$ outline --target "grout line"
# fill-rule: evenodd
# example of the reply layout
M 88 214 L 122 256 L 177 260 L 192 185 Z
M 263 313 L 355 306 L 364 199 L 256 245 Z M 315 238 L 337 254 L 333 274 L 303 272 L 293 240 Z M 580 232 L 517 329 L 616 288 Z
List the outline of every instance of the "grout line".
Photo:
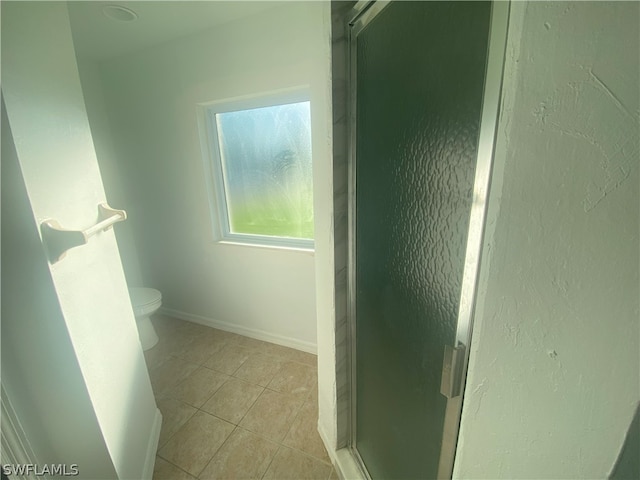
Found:
M 238 426 L 234 424 L 234 428 L 215 452 L 213 455 L 196 477 L 196 479 L 200 479 L 200 477 L 217 455 L 227 443 L 231 437 L 235 432 L 238 428 Z M 231 422 L 226 422 L 229 423 Z M 202 479 L 205 480 L 207 479 Z
M 272 458 L 264 472 L 260 478 L 263 479 L 269 470 L 275 459 L 280 451 L 282 447 L 282 445 L 278 443 L 278 447 Z
M 193 413 L 180 425 L 176 431 L 169 436 L 158 450 L 165 447 L 174 436 L 199 412 L 212 416 L 235 427 L 195 478 L 199 478 L 223 447 L 228 443 L 230 438 L 239 429 L 248 432 L 274 444 L 278 447 L 261 477 L 262 479 L 269 470 L 274 460 L 283 448 L 287 448 L 333 468 L 331 463 L 295 447 L 288 446 L 283 443 L 286 439 L 300 415 L 304 407 L 310 400 L 313 389 L 313 375 L 306 380 L 305 387 L 309 387 L 309 392 L 300 396 L 287 392 L 283 392 L 276 390 L 270 386 L 274 379 L 282 370 L 286 363 L 293 363 L 313 369 L 315 366 L 288 357 L 266 353 L 261 347 L 271 343 L 259 340 L 255 340 L 260 343 L 255 347 L 244 345 L 238 342 L 241 338 L 240 334 L 232 337 L 225 339 L 225 345 L 202 362 L 192 362 L 179 357 L 179 352 L 168 353 L 165 358 L 155 366 L 153 371 L 159 368 L 172 358 L 217 372 L 228 377 L 203 403 L 200 407 L 196 407 L 179 399 L 166 395 L 162 395 L 158 398 L 166 397 L 194 409 Z M 282 439 L 276 440 L 244 428 L 240 424 L 267 390 L 272 392 L 291 397 L 299 402 L 299 406 Z M 202 409 L 221 388 L 233 378 L 252 386 L 262 388 L 261 392 L 247 409 L 236 424 Z M 257 354 L 265 356 L 278 362 L 279 367 L 265 386 L 248 381 L 235 375 L 252 356 Z M 209 367 L 205 365 L 209 360 L 229 347 L 234 345 L 250 351 L 249 355 L 234 371 L 231 375 Z M 188 472 L 156 452 L 158 457 L 191 476 L 193 476 Z M 197 369 L 172 388 L 184 383 Z M 181 329 L 181 325 L 177 325 L 170 333 L 174 333 Z M 192 342 L 188 342 L 185 346 L 186 349 Z M 217 331 L 217 329 L 210 327 L 204 327 Z M 331 469 L 327 478 L 332 475 Z
M 282 440 L 282 442 L 284 442 L 291 431 L 302 411 L 302 409 L 304 405 L 304 400 L 303 402 L 298 409 L 289 427 Z
M 238 427 L 242 421 L 255 405 L 260 397 L 261 397 L 265 390 L 265 387 L 262 387 L 258 385 L 252 384 L 248 382 L 245 382 L 250 384 L 251 385 L 258 386 L 263 389 L 246 411 L 242 417 L 238 422 Z M 249 431 L 251 430 L 249 430 L 245 428 L 245 430 Z
M 255 399 L 252 403 L 247 409 L 242 417 L 238 422 L 238 426 L 242 422 L 247 415 L 252 409 L 258 401 L 258 400 L 263 394 L 265 390 L 265 388 L 264 387 L 260 387 L 264 389 L 260 392 L 260 393 Z
M 220 386 L 218 390 L 232 378 L 245 383 L 249 385 L 258 387 L 263 389 L 253 402 L 249 407 L 237 424 L 205 410 L 200 407 L 192 407 L 204 413 L 212 416 L 232 425 L 236 427 L 240 427 L 240 423 L 255 404 L 262 394 L 266 388 L 256 384 L 251 383 L 235 377 L 229 377 L 225 383 Z M 204 402 L 202 406 L 203 406 L 216 394 L 214 393 L 208 400 Z M 244 428 L 242 429 L 244 430 L 251 431 Z
M 197 479 L 197 477 L 195 477 L 190 473 L 185 470 L 179 466 L 168 460 L 163 457 L 162 457 L 158 455 L 155 455 L 171 465 L 182 471 L 191 477 Z
M 298 448 L 289 446 L 290 445 L 281 444 L 282 447 L 287 448 L 303 455 L 309 458 L 320 462 L 326 465 L 331 465 L 331 461 L 326 461 L 309 453 L 302 450 Z
M 167 439 L 163 442 L 162 447 L 158 446 L 156 450 L 156 454 L 162 448 L 167 445 L 172 438 L 188 423 L 199 410 L 199 409 L 179 400 L 173 399 L 183 404 L 195 409 L 195 410 Z M 156 401 L 157 403 L 157 398 Z

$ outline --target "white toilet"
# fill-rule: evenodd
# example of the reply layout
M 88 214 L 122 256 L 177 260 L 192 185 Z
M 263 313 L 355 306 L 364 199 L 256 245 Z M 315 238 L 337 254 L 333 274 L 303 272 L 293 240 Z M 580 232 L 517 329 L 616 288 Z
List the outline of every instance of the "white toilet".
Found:
M 136 320 L 140 340 L 143 350 L 151 349 L 158 341 L 158 337 L 149 317 L 156 312 L 161 306 L 162 296 L 160 291 L 150 288 L 130 288 L 129 293 L 133 310 Z

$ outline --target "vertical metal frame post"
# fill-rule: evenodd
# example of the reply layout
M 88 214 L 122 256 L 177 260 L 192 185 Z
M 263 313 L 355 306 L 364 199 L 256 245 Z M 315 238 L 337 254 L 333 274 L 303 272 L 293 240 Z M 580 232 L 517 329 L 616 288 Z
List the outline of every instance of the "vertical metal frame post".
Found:
M 469 357 L 477 289 L 477 281 L 480 264 L 493 160 L 495 141 L 498 124 L 509 16 L 510 2 L 497 0 L 492 2 L 488 47 L 476 164 L 473 194 L 469 223 L 463 275 L 456 330 L 455 347 L 459 345 L 465 346 L 458 391 L 461 395 L 447 400 L 441 452 L 438 471 L 438 478 L 451 478 L 453 471 Z

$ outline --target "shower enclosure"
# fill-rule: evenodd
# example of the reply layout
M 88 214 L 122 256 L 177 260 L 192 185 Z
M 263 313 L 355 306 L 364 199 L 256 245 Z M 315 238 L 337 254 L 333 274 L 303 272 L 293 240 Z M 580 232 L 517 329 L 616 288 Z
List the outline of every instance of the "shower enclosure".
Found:
M 359 2 L 350 21 L 350 156 L 349 313 L 351 333 L 351 448 L 364 474 L 374 478 L 438 478 L 451 476 L 461 405 L 474 298 L 500 88 L 508 8 L 505 2 Z

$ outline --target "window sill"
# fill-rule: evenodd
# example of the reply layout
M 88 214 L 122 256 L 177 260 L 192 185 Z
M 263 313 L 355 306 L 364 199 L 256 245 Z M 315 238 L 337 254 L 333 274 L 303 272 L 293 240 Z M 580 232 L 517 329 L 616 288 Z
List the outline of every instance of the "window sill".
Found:
M 251 247 L 259 249 L 267 249 L 274 250 L 287 251 L 311 255 L 315 255 L 315 248 L 311 247 L 290 246 L 284 245 L 275 245 L 261 244 L 249 242 L 244 242 L 241 240 L 232 240 L 226 239 L 224 240 L 215 241 L 214 243 L 218 245 L 232 246 L 245 247 Z

